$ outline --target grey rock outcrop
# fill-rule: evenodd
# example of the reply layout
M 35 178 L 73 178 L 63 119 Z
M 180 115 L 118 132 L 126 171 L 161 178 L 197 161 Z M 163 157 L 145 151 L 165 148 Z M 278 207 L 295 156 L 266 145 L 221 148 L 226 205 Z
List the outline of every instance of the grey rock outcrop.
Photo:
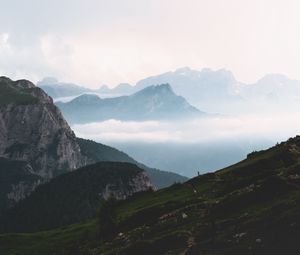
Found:
M 122 183 L 121 179 L 118 184 L 107 184 L 103 190 L 102 194 L 98 194 L 106 200 L 110 197 L 112 196 L 119 200 L 125 199 L 135 193 L 148 190 L 153 187 L 152 183 L 150 181 L 148 174 L 145 172 L 140 172 L 127 183 Z
M 0 213 L 8 208 L 12 207 L 15 203 L 29 195 L 37 186 L 50 180 L 54 177 L 74 170 L 86 165 L 97 162 L 90 155 L 82 152 L 78 140 L 59 110 L 54 104 L 52 98 L 47 95 L 44 91 L 29 81 L 25 80 L 13 81 L 5 77 L 0 77 L 0 176 L 2 179 L 0 190 Z M 126 190 L 122 184 L 122 190 L 114 190 L 122 197 L 127 196 L 139 191 L 147 189 L 152 186 L 148 176 L 145 172 L 134 177 Z M 115 155 L 112 155 L 105 160 L 113 159 Z
M 84 166 L 99 162 L 107 161 L 114 162 L 127 162 L 135 164 L 139 166 L 146 171 L 132 178 L 116 188 L 110 186 L 113 182 L 107 182 L 109 192 L 115 192 L 116 197 L 123 198 L 133 194 L 133 193 L 147 189 L 152 186 L 151 180 L 157 188 L 165 187 L 177 181 L 185 181 L 186 178 L 175 174 L 152 169 L 140 164 L 126 154 L 111 147 L 82 139 L 77 138 L 71 129 L 60 111 L 53 102 L 52 98 L 45 93 L 41 88 L 37 87 L 29 81 L 23 80 L 13 81 L 6 77 L 0 77 L 0 213 L 13 206 L 19 201 L 27 197 L 37 186 L 50 180 L 54 177 L 67 173 Z
M 50 97 L 39 88 L 34 86 L 30 81 L 22 80 L 13 82 L 1 76 L 0 81 L 0 93 L 1 91 L 1 86 L 8 86 L 18 92 L 21 97 L 24 93 L 30 95 L 36 99 L 33 103 L 22 104 L 13 101 L 0 105 L 0 156 L 10 159 L 26 161 L 31 165 L 33 172 L 47 180 L 60 173 L 72 170 L 82 166 L 83 161 L 79 145 L 77 144 L 75 135 L 63 117 L 59 109 L 54 105 L 51 97 Z

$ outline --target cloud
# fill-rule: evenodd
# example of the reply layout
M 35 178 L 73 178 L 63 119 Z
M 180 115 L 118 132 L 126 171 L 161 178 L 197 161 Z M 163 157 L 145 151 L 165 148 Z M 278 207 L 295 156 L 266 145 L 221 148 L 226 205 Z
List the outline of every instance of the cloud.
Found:
M 229 139 L 269 139 L 275 142 L 284 140 L 300 133 L 300 121 L 299 114 L 280 114 L 272 116 L 268 115 L 237 117 L 224 117 L 206 118 L 182 122 L 160 122 L 156 121 L 134 122 L 125 122 L 117 120 L 110 120 L 102 122 L 77 125 L 72 126 L 77 136 L 96 140 L 102 142 L 135 142 L 158 143 L 205 143 L 210 142 L 225 141 Z
M 238 79 L 249 82 L 254 81 L 269 72 L 282 72 L 294 78 L 300 79 L 298 68 L 300 63 L 300 52 L 299 48 L 300 36 L 298 32 L 300 23 L 298 12 L 300 6 L 299 1 L 291 0 L 257 0 L 247 1 L 229 0 L 225 1 L 213 0 L 191 0 L 187 2 L 182 0 L 83 0 L 28 0 L 24 1 L 12 0 L 8 1 L 0 0 L 1 5 L 0 26 L 0 34 L 9 34 L 8 42 L 1 41 L 0 64 L 0 73 L 15 78 L 31 77 L 35 81 L 46 76 L 55 76 L 64 80 L 82 84 L 92 87 L 98 87 L 102 84 L 115 85 L 121 82 L 134 83 L 144 77 L 186 66 L 198 69 L 207 66 L 216 69 L 224 67 L 233 71 Z M 3 45 L 9 46 L 4 51 Z
M 15 44 L 9 33 L 0 33 L 0 75 L 5 75 L 15 79 L 21 79 L 25 78 L 35 82 L 44 76 L 56 76 L 59 78 L 64 76 L 66 68 L 69 68 L 70 72 L 74 72 L 73 65 L 73 47 L 65 41 L 62 37 L 47 35 L 40 36 L 37 41 L 30 45 L 25 45 Z

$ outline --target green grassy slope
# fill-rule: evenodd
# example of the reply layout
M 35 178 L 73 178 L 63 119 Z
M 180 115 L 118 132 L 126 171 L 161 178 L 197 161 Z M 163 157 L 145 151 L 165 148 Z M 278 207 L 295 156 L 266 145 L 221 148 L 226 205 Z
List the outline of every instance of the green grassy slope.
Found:
M 153 192 L 145 192 L 134 196 L 125 201 L 120 201 L 117 208 L 119 222 L 118 230 L 120 234 L 103 243 L 97 236 L 97 225 L 95 221 L 75 226 L 81 229 L 80 233 L 72 231 L 73 225 L 61 230 L 55 230 L 57 239 L 50 238 L 53 231 L 29 234 L 8 234 L 0 236 L 0 254 L 52 254 L 55 247 L 55 254 L 144 254 L 154 255 L 165 254 L 206 254 L 210 255 L 261 254 L 299 254 L 298 241 L 300 234 L 300 222 L 299 218 L 300 208 L 300 138 L 297 137 L 265 151 L 251 154 L 247 159 L 237 164 L 217 172 L 203 175 L 193 179 L 183 184 L 176 184 L 168 188 Z M 52 242 L 51 246 L 45 243 L 47 236 Z
M 13 205 L 13 201 L 6 195 L 12 191 L 12 185 L 17 185 L 21 182 L 22 183 L 24 192 L 28 189 L 31 191 L 31 187 L 32 183 L 41 181 L 40 177 L 30 172 L 27 167 L 27 163 L 23 161 L 10 160 L 5 158 L 0 157 L 0 216 L 5 210 Z
M 9 79 L 4 77 L 0 77 L 0 106 L 3 105 L 11 103 L 18 104 L 31 104 L 35 103 L 39 100 L 30 94 L 30 89 L 24 88 L 23 89 L 15 86 L 14 83 L 16 82 L 14 82 Z
M 23 231 L 30 232 L 54 228 L 74 223 L 95 217 L 97 209 L 103 198 L 102 193 L 105 192 L 108 184 L 110 188 L 111 192 L 118 191 L 119 197 L 131 193 L 133 186 L 131 182 L 134 178 L 144 171 L 135 165 L 129 163 L 111 162 L 100 162 L 95 164 L 84 167 L 72 172 L 61 175 L 53 179 L 49 182 L 43 185 L 38 186 L 34 192 L 28 197 L 21 201 L 13 208 L 4 213 L 0 219 L 0 233 L 17 231 L 18 233 Z
M 89 140 L 84 139 L 80 138 L 77 138 L 77 141 L 80 146 L 81 151 L 83 155 L 84 155 L 90 159 L 95 162 L 107 161 L 128 162 L 134 164 L 143 169 L 147 172 L 152 182 L 158 189 L 162 188 L 167 187 L 177 182 L 183 182 L 188 180 L 188 178 L 172 172 L 162 171 L 158 169 L 148 167 L 138 162 L 129 156 L 125 153 L 109 146 Z

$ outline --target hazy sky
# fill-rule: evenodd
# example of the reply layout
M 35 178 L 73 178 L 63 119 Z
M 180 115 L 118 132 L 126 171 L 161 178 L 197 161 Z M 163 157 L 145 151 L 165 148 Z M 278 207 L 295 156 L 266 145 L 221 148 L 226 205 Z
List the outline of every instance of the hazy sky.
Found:
M 54 76 L 65 81 L 70 81 L 93 87 L 105 84 L 112 86 L 122 82 L 134 83 L 144 77 L 186 66 L 198 69 L 205 67 L 230 69 L 240 81 L 253 82 L 267 73 L 283 73 L 300 80 L 300 0 L 294 0 L 96 0 L 0 0 L 0 75 L 6 75 L 15 78 L 28 78 L 35 81 L 45 76 Z

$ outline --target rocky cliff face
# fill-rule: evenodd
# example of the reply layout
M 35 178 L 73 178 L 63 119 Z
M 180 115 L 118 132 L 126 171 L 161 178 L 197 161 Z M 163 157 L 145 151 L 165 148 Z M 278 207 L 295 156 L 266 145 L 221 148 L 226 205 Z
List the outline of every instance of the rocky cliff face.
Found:
M 89 155 L 81 152 L 80 145 L 75 135 L 63 117 L 59 109 L 53 104 L 53 100 L 41 89 L 37 87 L 32 83 L 26 80 L 13 81 L 5 77 L 0 77 L 0 160 L 0 177 L 3 176 L 3 183 L 0 182 L 0 212 L 10 207 L 20 200 L 29 195 L 39 184 L 47 182 L 54 177 L 92 163 L 97 162 Z M 111 191 L 119 198 L 125 197 L 135 192 L 149 188 L 151 184 L 146 173 L 144 172 L 133 177 L 126 189 L 121 185 L 114 189 L 110 187 L 108 181 L 107 191 Z M 112 162 L 113 155 L 104 159 Z
M 130 179 L 132 180 L 126 181 L 129 183 L 125 183 L 120 179 L 117 183 L 111 184 L 107 184 L 103 190 L 101 196 L 106 200 L 111 196 L 112 196 L 119 200 L 125 199 L 133 194 L 138 192 L 145 191 L 152 187 L 152 185 L 146 172 L 140 172 L 135 175 L 135 176 Z
M 0 94 L 4 88 L 13 92 L 12 97 L 20 97 L 31 96 L 34 100 L 25 103 L 12 100 L 0 105 L 0 156 L 3 157 L 16 160 L 22 160 L 27 162 L 32 166 L 32 171 L 47 180 L 60 173 L 75 169 L 82 166 L 82 158 L 79 146 L 76 141 L 75 135 L 66 122 L 58 108 L 54 105 L 52 99 L 39 88 L 34 86 L 31 82 L 24 80 L 14 82 L 1 76 L 0 81 Z

